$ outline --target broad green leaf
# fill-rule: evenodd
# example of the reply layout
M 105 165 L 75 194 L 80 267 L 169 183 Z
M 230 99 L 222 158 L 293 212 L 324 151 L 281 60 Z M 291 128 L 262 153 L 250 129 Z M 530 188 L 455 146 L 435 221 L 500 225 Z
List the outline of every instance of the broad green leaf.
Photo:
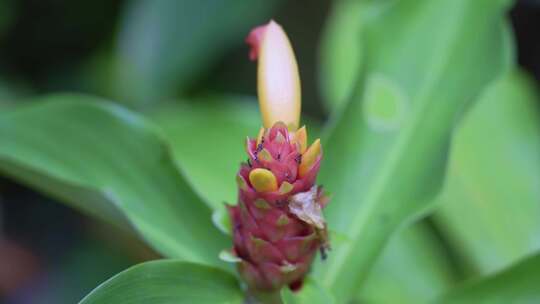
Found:
M 173 96 L 178 92 L 185 92 L 194 81 L 215 64 L 221 55 L 233 46 L 240 45 L 252 27 L 268 21 L 278 0 L 259 1 L 243 0 L 220 1 L 216 0 L 134 0 L 129 2 L 125 13 L 121 21 L 118 42 L 118 71 L 120 95 L 140 103 L 158 101 Z
M 291 292 L 288 288 L 284 288 L 281 292 L 284 304 L 332 304 L 336 303 L 334 298 L 332 294 L 327 290 L 321 286 L 314 280 L 310 278 L 307 278 L 304 285 L 300 291 L 295 293 Z
M 452 1 L 402 0 L 389 7 L 366 31 L 366 74 L 354 97 L 341 114 L 333 119 L 336 123 L 324 145 L 326 158 L 321 171 L 321 181 L 335 196 L 327 208 L 329 227 L 347 235 L 352 240 L 335 248 L 327 262 L 318 265 L 316 277 L 321 279 L 324 286 L 330 287 L 341 303 L 348 299 L 361 284 L 392 233 L 401 225 L 417 216 L 428 207 L 430 199 L 438 190 L 442 182 L 448 145 L 452 129 L 463 110 L 489 82 L 499 75 L 508 62 L 508 33 L 504 28 L 504 8 L 498 3 L 486 0 L 475 1 L 461 0 Z
M 359 290 L 356 297 L 359 303 L 426 303 L 449 290 L 454 281 L 451 266 L 445 258 L 445 253 L 425 224 L 420 222 L 412 225 L 396 233 L 389 242 L 387 246 L 379 257 L 368 275 L 364 284 Z
M 360 36 L 361 31 L 374 17 L 380 10 L 385 8 L 391 1 L 385 0 L 381 1 L 367 0 L 337 0 L 332 2 L 332 7 L 329 15 L 326 21 L 320 47 L 320 76 L 321 92 L 324 98 L 326 105 L 329 109 L 336 109 L 343 105 L 347 102 L 348 98 L 353 92 L 361 72 L 362 67 L 363 50 L 362 45 L 363 41 Z M 502 4 L 509 5 L 512 1 L 500 0 Z
M 386 2 L 384 1 L 360 0 L 340 0 L 338 1 L 333 1 L 330 15 L 327 18 L 320 47 L 320 76 L 321 92 L 324 98 L 327 108 L 334 109 L 344 105 L 356 86 L 362 65 L 362 52 L 360 32 L 364 24 L 369 21 L 369 16 L 375 12 L 373 11 Z
M 540 250 L 540 110 L 538 105 L 539 97 L 532 82 L 523 74 L 515 72 L 505 77 L 492 86 L 474 106 L 458 129 L 453 139 L 450 157 L 448 175 L 443 192 L 438 200 L 439 208 L 435 216 L 436 221 L 458 252 L 474 270 L 482 274 L 494 272 L 533 252 Z
M 234 276 L 216 268 L 186 262 L 171 260 L 158 260 L 137 265 L 116 275 L 98 287 L 82 300 L 79 304 L 107 304 L 111 303 L 120 304 L 145 304 L 150 303 L 155 304 L 208 303 L 239 304 L 243 303 L 243 297 L 237 281 Z
M 255 137 L 261 126 L 260 118 L 255 99 L 244 97 L 216 97 L 192 101 L 186 100 L 165 106 L 160 107 L 149 115 L 162 128 L 171 146 L 174 159 L 185 171 L 187 177 L 201 196 L 206 198 L 210 205 L 215 208 L 221 208 L 224 202 L 236 203 L 237 189 L 235 176 L 241 162 L 247 159 L 245 148 L 245 140 L 247 136 Z
M 228 241 L 212 226 L 210 209 L 202 202 L 179 173 L 170 156 L 168 148 L 154 126 L 135 114 L 106 101 L 86 96 L 65 94 L 38 98 L 35 102 L 0 113 L 0 171 L 44 192 L 49 193 L 86 211 L 110 214 L 113 206 L 123 214 L 149 244 L 164 255 L 203 263 L 220 264 L 218 254 L 221 249 L 228 247 Z
M 366 281 L 357 298 L 362 302 L 407 302 L 416 303 L 420 300 L 424 302 L 445 290 L 452 283 L 449 267 L 438 252 L 436 243 L 421 225 L 409 228 L 395 236 L 378 260 Z M 322 68 L 321 83 L 326 100 L 331 106 L 339 104 L 350 92 L 359 73 L 362 50 L 360 46 L 361 42 L 358 36 L 359 29 L 364 22 L 368 22 L 374 9 L 378 9 L 385 3 L 381 1 L 359 1 L 336 1 L 326 26 L 325 34 L 323 38 L 321 60 Z
M 536 254 L 521 261 L 494 275 L 468 282 L 461 287 L 451 292 L 437 301 L 436 303 L 479 303 L 500 304 L 513 303 L 517 304 L 528 303 L 540 303 L 540 291 L 538 284 L 540 281 L 540 255 Z

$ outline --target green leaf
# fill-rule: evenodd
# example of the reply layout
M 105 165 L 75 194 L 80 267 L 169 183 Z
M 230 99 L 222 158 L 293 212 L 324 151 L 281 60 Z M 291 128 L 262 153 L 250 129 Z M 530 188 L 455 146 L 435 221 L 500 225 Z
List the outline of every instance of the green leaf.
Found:
M 512 266 L 494 275 L 469 282 L 438 300 L 436 303 L 488 303 L 492 304 L 519 303 L 536 303 L 540 302 L 540 290 L 537 283 L 540 282 L 540 255 L 536 254 L 523 260 Z
M 79 304 L 103 304 L 107 303 L 124 304 L 151 303 L 156 304 L 179 303 L 221 303 L 226 304 L 243 303 L 243 297 L 237 281 L 233 276 L 221 270 L 206 266 L 174 260 L 158 260 L 137 265 L 116 275 L 98 287 L 83 299 Z
M 327 290 L 321 286 L 314 280 L 308 277 L 305 281 L 304 285 L 300 291 L 296 293 L 291 292 L 289 288 L 283 288 L 281 292 L 284 304 L 332 304 L 336 303 L 334 298 L 332 294 Z
M 357 81 L 363 70 L 364 52 L 363 48 L 365 43 L 360 34 L 368 25 L 376 19 L 377 15 L 393 1 L 355 0 L 338 0 L 333 2 L 332 8 L 326 22 L 320 47 L 320 63 L 321 67 L 320 82 L 321 92 L 327 107 L 332 110 L 340 109 L 350 99 L 350 95 L 354 93 Z M 509 5 L 509 1 L 501 0 L 503 5 Z
M 356 299 L 361 303 L 426 303 L 449 290 L 454 281 L 451 266 L 445 258 L 443 250 L 424 223 L 416 223 L 396 233 L 389 242 L 369 273 L 364 284 L 357 293 Z
M 222 208 L 224 203 L 236 203 L 237 189 L 235 176 L 241 162 L 247 159 L 245 148 L 245 140 L 247 136 L 255 137 L 261 126 L 260 118 L 255 99 L 246 97 L 227 97 L 223 96 L 196 100 L 184 100 L 158 108 L 149 115 L 163 130 L 170 144 L 174 159 L 185 171 L 187 177 L 198 193 L 214 208 Z
M 118 73 L 120 85 L 118 90 L 122 96 L 136 102 L 146 103 L 172 97 L 178 92 L 185 92 L 193 82 L 216 63 L 221 55 L 233 46 L 240 45 L 252 27 L 268 21 L 278 1 L 274 0 L 259 1 L 243 0 L 224 1 L 216 0 L 179 1 L 175 0 L 136 0 L 130 2 L 121 22 L 118 43 Z
M 486 0 L 476 1 L 460 0 L 454 1 L 405 0 L 397 2 L 382 14 L 366 31 L 366 66 L 365 81 L 339 117 L 333 117 L 336 124 L 324 145 L 326 158 L 322 166 L 321 181 L 334 195 L 334 199 L 327 208 L 329 227 L 349 236 L 352 241 L 335 248 L 327 261 L 318 265 L 316 275 L 324 285 L 332 289 L 340 302 L 345 302 L 362 283 L 392 233 L 401 225 L 417 216 L 429 206 L 430 199 L 438 190 L 442 182 L 447 150 L 452 129 L 466 105 L 475 98 L 485 85 L 499 75 L 508 63 L 508 34 L 504 27 L 504 9 L 497 3 Z
M 385 1 L 359 0 L 340 0 L 338 1 L 333 1 L 331 12 L 327 19 L 323 33 L 320 49 L 320 62 L 321 68 L 320 79 L 320 85 L 326 106 L 330 109 L 336 109 L 344 105 L 355 88 L 362 65 L 362 41 L 360 36 L 360 32 L 364 25 L 369 19 L 376 9 L 386 2 Z
M 168 148 L 154 126 L 138 116 L 120 107 L 96 98 L 68 94 L 50 96 L 38 99 L 32 104 L 14 108 L 0 113 L 0 171 L 44 192 L 54 195 L 84 210 L 97 214 L 118 215 L 111 206 L 117 208 L 143 237 L 146 241 L 165 256 L 182 258 L 187 260 L 222 265 L 218 258 L 219 251 L 229 246 L 226 238 L 213 227 L 210 210 L 198 197 L 179 173 L 170 156 Z M 111 220 L 115 216 L 106 216 Z
M 538 106 L 539 96 L 530 79 L 522 73 L 515 72 L 506 76 L 491 87 L 467 115 L 453 139 L 448 175 L 443 193 L 438 200 L 439 206 L 435 219 L 456 250 L 477 273 L 487 274 L 502 269 L 515 261 L 540 249 L 540 110 Z

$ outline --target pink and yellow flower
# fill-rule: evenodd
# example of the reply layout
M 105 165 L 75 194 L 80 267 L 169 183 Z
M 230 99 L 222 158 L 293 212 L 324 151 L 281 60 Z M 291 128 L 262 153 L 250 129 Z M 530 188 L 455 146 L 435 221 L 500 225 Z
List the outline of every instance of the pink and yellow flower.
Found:
M 239 190 L 238 205 L 229 207 L 229 212 L 233 222 L 234 252 L 241 261 L 238 265 L 238 271 L 251 289 L 263 291 L 274 291 L 288 285 L 293 291 L 299 289 L 317 251 L 326 249 L 327 232 L 322 210 L 328 201 L 321 188 L 315 184 L 322 157 L 322 148 L 319 138 L 308 147 L 307 142 L 307 132 L 305 126 L 298 129 L 300 118 L 300 81 L 296 60 L 288 38 L 282 28 L 271 20 L 268 24 L 255 28 L 246 40 L 251 47 L 250 59 L 258 59 L 258 97 L 264 125 L 260 130 L 256 138 L 248 138 L 246 142 L 247 162 L 242 164 L 237 176 Z

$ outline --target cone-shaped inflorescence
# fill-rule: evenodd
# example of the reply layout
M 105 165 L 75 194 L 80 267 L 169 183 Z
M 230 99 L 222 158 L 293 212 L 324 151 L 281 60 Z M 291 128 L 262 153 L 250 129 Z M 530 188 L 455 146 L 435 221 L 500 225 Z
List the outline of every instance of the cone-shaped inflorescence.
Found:
M 326 226 L 321 211 L 327 201 L 320 188 L 315 183 L 322 156 L 322 148 L 318 139 L 309 148 L 307 144 L 307 132 L 305 126 L 297 130 L 300 118 L 300 82 L 295 56 L 289 41 L 281 26 L 272 21 L 266 25 L 255 28 L 246 40 L 251 47 L 250 59 L 258 59 L 258 95 L 264 127 L 259 132 L 257 137 L 246 141 L 248 160 L 242 164 L 237 176 L 239 190 L 238 205 L 228 207 L 233 224 L 234 246 L 234 253 L 239 259 L 238 270 L 250 289 L 255 293 L 276 291 L 287 285 L 293 290 L 299 289 L 314 257 L 319 249 L 324 253 L 326 246 Z
M 234 229 L 234 252 L 241 260 L 238 267 L 239 272 L 251 289 L 266 291 L 276 290 L 287 285 L 294 291 L 302 287 L 302 281 L 317 251 L 324 248 L 326 239 L 326 227 L 321 211 L 326 202 L 321 190 L 315 183 L 322 156 L 320 141 L 316 140 L 310 147 L 306 149 L 306 132 L 304 127 L 293 133 L 289 132 L 284 123 L 279 122 L 269 129 L 262 128 L 257 138 L 247 140 L 248 161 L 242 165 L 237 176 L 239 191 L 238 205 L 229 207 Z

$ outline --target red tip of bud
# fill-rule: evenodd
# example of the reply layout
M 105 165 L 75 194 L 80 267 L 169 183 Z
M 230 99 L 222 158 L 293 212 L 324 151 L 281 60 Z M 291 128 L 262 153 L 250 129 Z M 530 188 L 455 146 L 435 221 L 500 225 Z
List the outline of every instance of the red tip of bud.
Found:
M 250 47 L 249 58 L 253 61 L 257 60 L 257 59 L 259 55 L 260 44 L 261 44 L 264 33 L 266 30 L 267 25 L 262 25 L 252 29 L 248 36 L 246 37 L 245 41 Z

